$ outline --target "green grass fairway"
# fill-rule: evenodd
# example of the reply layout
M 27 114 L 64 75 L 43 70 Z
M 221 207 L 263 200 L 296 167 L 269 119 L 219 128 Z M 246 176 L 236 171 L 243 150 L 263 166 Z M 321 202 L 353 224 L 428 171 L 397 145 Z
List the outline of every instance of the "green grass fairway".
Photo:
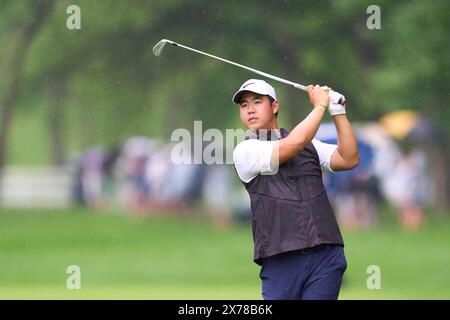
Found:
M 2 209 L 0 213 L 0 299 L 261 299 L 260 291 L 259 268 L 252 261 L 252 239 L 250 226 L 239 226 L 224 230 L 214 228 L 208 223 L 192 218 L 177 219 L 168 217 L 132 218 L 118 214 L 98 214 L 83 210 L 27 211 L 14 211 Z M 450 220 L 441 220 L 428 223 L 425 229 L 418 232 L 405 232 L 393 224 L 368 231 L 344 232 L 348 265 L 340 298 L 345 299 L 450 299 Z M 66 289 L 66 270 L 69 265 L 78 265 L 81 269 L 81 290 Z M 381 269 L 381 290 L 368 290 L 365 283 L 369 275 L 366 271 L 369 265 L 378 265 Z

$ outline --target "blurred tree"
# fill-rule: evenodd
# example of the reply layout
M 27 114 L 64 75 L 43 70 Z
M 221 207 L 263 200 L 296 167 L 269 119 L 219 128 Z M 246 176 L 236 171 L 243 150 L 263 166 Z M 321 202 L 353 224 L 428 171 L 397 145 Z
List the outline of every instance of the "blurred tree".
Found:
M 450 46 L 448 35 L 450 28 L 450 2 L 443 0 L 437 0 L 432 2 L 412 1 L 407 5 L 403 2 L 392 4 L 389 11 L 386 11 L 383 25 L 387 30 L 377 38 L 377 44 L 380 55 L 376 67 L 370 75 L 371 81 L 380 102 L 384 107 L 384 111 L 390 111 L 403 108 L 411 108 L 437 120 L 449 133 L 447 124 L 450 120 L 450 110 L 446 106 L 450 98 L 450 83 L 449 68 Z
M 52 152 L 52 163 L 57 166 L 64 165 L 66 159 L 66 155 L 64 139 L 65 134 L 63 127 L 65 124 L 64 118 L 65 100 L 67 96 L 67 88 L 64 76 L 56 76 L 52 78 L 50 92 L 51 90 L 51 102 L 49 103 L 50 109 L 49 132 L 50 132 Z
M 6 91 L 0 104 L 2 107 L 1 113 L 0 134 L 0 170 L 2 169 L 5 161 L 6 145 L 10 125 L 15 107 L 20 96 L 22 88 L 23 62 L 28 52 L 28 48 L 45 22 L 47 17 L 51 11 L 54 4 L 54 0 L 37 0 L 29 4 L 29 13 L 20 31 L 20 36 L 17 40 L 9 66 L 8 79 L 10 79 L 10 83 L 6 84 Z M 4 4 L 4 6 L 13 5 L 11 0 Z
M 131 135 L 145 135 L 168 140 L 173 129 L 181 127 L 192 129 L 193 120 L 202 120 L 204 129 L 212 127 L 221 129 L 240 127 L 238 113 L 231 102 L 231 96 L 243 81 L 256 75 L 228 65 L 174 48 L 168 48 L 160 58 L 153 57 L 151 47 L 163 37 L 305 84 L 326 84 L 345 94 L 349 101 L 349 115 L 352 120 L 371 120 L 383 112 L 406 107 L 426 112 L 444 124 L 450 117 L 450 111 L 443 107 L 448 98 L 448 66 L 449 44 L 445 37 L 450 27 L 447 17 L 448 1 L 440 0 L 430 3 L 418 1 L 362 1 L 342 0 L 261 2 L 257 1 L 150 1 L 136 0 L 128 2 L 80 0 L 75 3 L 81 7 L 82 30 L 68 30 L 65 26 L 67 6 L 73 1 L 63 0 L 56 3 L 53 11 L 44 18 L 45 24 L 41 30 L 33 29 L 33 41 L 4 33 L 14 29 L 27 30 L 23 24 L 32 10 L 44 10 L 25 1 L 1 1 L 0 27 L 3 46 L 0 57 L 10 56 L 9 70 L 0 81 L 0 85 L 9 88 L 2 97 L 2 106 L 12 105 L 6 101 L 13 100 L 30 116 L 43 116 L 35 110 L 37 106 L 49 105 L 44 121 L 49 121 L 52 161 L 58 164 L 66 158 L 65 151 L 73 149 L 81 150 L 92 144 L 107 145 L 119 143 Z M 299 122 L 310 110 L 307 94 L 273 81 L 281 102 L 280 124 L 288 128 Z M 374 3 L 381 7 L 381 30 L 370 30 L 366 28 L 367 7 Z M 10 107 L 2 109 L 2 121 L 10 122 Z M 0 155 L 4 158 L 5 133 L 0 138 Z M 12 52 L 20 46 L 24 49 L 18 55 Z M 7 85 L 1 82 L 5 79 L 14 79 Z M 20 71 L 20 77 L 8 76 Z M 7 125 L 2 125 L 2 131 L 7 132 Z

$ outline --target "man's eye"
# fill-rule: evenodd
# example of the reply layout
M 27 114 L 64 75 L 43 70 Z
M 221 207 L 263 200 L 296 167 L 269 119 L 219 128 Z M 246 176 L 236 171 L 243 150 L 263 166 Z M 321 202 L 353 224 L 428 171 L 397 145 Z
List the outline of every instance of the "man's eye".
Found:
M 256 104 L 260 104 L 261 102 L 262 101 L 259 100 L 255 101 Z
M 248 105 L 245 104 L 241 104 L 241 108 L 244 108 Z

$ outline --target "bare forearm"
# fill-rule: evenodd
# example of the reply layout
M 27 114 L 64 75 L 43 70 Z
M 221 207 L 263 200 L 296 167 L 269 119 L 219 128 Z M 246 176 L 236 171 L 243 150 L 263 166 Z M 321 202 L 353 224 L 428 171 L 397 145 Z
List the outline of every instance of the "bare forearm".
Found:
M 325 110 L 323 107 L 318 106 L 314 108 L 308 116 L 291 131 L 287 137 L 278 141 L 274 149 L 273 155 L 278 159 L 272 161 L 277 161 L 280 165 L 291 159 L 300 152 L 311 142 L 320 126 Z
M 319 127 L 326 109 L 329 103 L 329 89 L 322 88 L 318 85 L 314 86 L 310 85 L 307 88 L 311 104 L 314 108 L 306 118 L 293 129 L 287 137 L 278 141 L 274 144 L 274 148 L 272 154 L 272 166 L 274 167 L 282 164 L 296 156 L 300 152 L 309 144 L 314 137 Z
M 338 139 L 338 146 L 337 151 L 342 158 L 348 166 L 353 167 L 357 166 L 359 162 L 359 154 L 357 144 L 356 137 L 353 130 L 351 125 L 346 114 L 339 115 L 333 116 L 333 120 L 336 128 Z
M 316 134 L 319 128 L 324 115 L 325 109 L 321 107 L 315 107 L 307 117 L 294 128 L 286 139 L 292 143 L 297 145 L 300 149 L 299 151 L 303 150 L 312 140 Z

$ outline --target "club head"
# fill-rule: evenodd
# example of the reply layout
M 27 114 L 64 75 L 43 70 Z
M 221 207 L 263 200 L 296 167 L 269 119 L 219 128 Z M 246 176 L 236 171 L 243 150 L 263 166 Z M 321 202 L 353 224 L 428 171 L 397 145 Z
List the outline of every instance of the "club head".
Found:
M 159 56 L 164 48 L 164 47 L 168 41 L 169 40 L 164 39 L 160 41 L 153 47 L 153 52 L 155 56 Z

